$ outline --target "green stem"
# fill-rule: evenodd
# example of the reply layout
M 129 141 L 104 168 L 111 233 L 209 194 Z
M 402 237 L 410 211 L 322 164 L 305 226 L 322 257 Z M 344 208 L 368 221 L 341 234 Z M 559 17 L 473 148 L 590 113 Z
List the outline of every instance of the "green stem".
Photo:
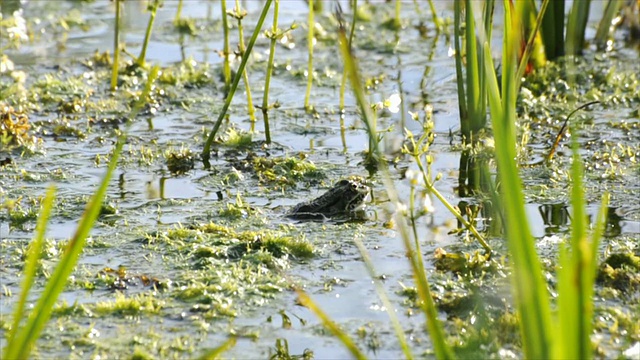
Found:
M 231 74 L 229 58 L 230 51 L 229 40 L 229 33 L 226 8 L 226 1 L 220 1 L 221 6 L 222 18 L 223 35 L 224 39 L 223 52 L 223 74 L 225 85 L 225 96 L 228 98 L 231 81 Z
M 252 131 L 255 131 L 255 123 L 256 119 L 255 112 L 255 108 L 253 104 L 249 81 L 248 73 L 245 68 L 243 72 L 243 81 L 245 85 L 247 101 L 248 111 L 249 119 L 250 117 Z M 244 35 L 242 23 L 242 18 L 238 16 L 239 47 L 241 57 L 245 57 L 245 50 Z M 236 0 L 236 11 L 239 15 L 242 11 L 241 6 L 239 0 Z
M 121 6 L 120 3 L 123 0 L 115 0 L 116 14 L 115 18 L 114 33 L 114 53 L 112 70 L 112 74 L 110 88 L 111 91 L 115 91 L 117 87 L 119 59 L 120 51 L 119 37 L 120 29 Z
M 307 69 L 308 77 L 307 86 L 306 91 L 304 105 L 306 111 L 309 112 L 311 111 L 310 102 L 310 96 L 313 80 L 313 60 L 314 36 L 314 4 L 313 0 L 309 0 L 308 29 L 308 71 Z
M 262 27 L 270 6 L 273 0 L 266 0 L 265 4 L 255 29 L 247 46 L 247 49 L 242 58 L 237 72 L 233 82 L 229 96 L 226 97 L 225 102 L 216 122 L 206 141 L 202 154 L 202 158 L 206 168 L 210 157 L 210 148 L 212 143 L 227 112 L 236 89 L 239 83 L 241 76 L 246 66 L 247 61 Z
M 341 112 L 344 113 L 345 106 L 344 97 L 345 92 L 346 88 L 347 77 L 347 70 L 344 66 L 343 71 L 340 92 L 340 103 L 339 107 Z M 352 23 L 351 21 L 349 40 L 348 39 L 349 48 L 351 48 L 354 35 L 356 22 L 357 18 L 357 0 L 353 0 L 352 6 L 353 12 Z M 344 117 L 341 117 L 341 122 L 342 120 L 341 126 L 344 126 L 343 121 L 344 123 Z
M 269 90 L 273 67 L 275 51 L 275 47 L 277 39 L 278 25 L 279 0 L 275 0 L 273 18 L 272 35 L 270 43 L 270 50 L 267 68 L 265 83 L 265 89 L 263 98 L 262 109 L 265 131 L 265 139 L 267 144 L 271 143 L 269 122 L 268 115 L 268 108 L 269 110 L 268 100 Z
M 153 26 L 157 12 L 157 10 L 160 4 L 160 0 L 151 0 L 150 5 L 149 3 L 148 9 L 150 12 L 150 17 L 147 26 L 141 52 L 136 62 L 139 66 L 144 67 L 145 63 L 146 54 Z
M 181 18 L 181 13 L 183 4 L 183 0 L 179 0 L 178 3 L 175 16 L 174 22 L 178 22 Z

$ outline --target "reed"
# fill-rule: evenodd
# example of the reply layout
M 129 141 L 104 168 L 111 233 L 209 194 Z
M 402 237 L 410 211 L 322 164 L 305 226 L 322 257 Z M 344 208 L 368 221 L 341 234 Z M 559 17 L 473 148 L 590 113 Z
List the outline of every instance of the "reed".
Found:
M 623 2 L 622 0 L 609 0 L 606 5 L 604 14 L 599 24 L 595 37 L 595 42 L 599 50 L 607 50 L 613 26 L 613 21 L 615 17 L 619 12 L 620 9 Z
M 150 0 L 147 5 L 147 9 L 150 13 L 150 17 L 148 22 L 142 47 L 141 52 L 135 63 L 139 66 L 144 67 L 145 65 L 146 54 L 151 34 L 158 8 L 163 5 L 161 0 Z
M 578 55 L 582 54 L 582 49 L 584 48 L 585 38 L 585 32 L 588 19 L 591 0 L 581 0 L 579 1 L 574 1 L 568 17 L 565 49 L 567 55 Z
M 238 28 L 239 44 L 238 46 L 241 58 L 245 56 L 244 27 L 243 29 L 242 21 L 246 15 L 246 11 L 242 9 L 239 0 L 236 0 L 236 6 L 232 13 L 230 13 L 231 16 L 237 19 L 238 24 Z M 248 71 L 245 69 L 243 72 L 243 80 L 245 87 L 247 102 L 248 113 L 251 124 L 251 131 L 254 132 L 255 130 L 255 123 L 256 119 L 255 112 L 255 107 L 253 103 L 249 80 Z
M 429 283 L 427 279 L 422 254 L 419 250 L 419 243 L 416 238 L 412 243 L 409 229 L 404 218 L 404 214 L 400 211 L 396 211 L 394 215 L 398 230 L 402 238 L 417 286 L 420 299 L 420 306 L 426 317 L 426 326 L 433 341 L 434 349 L 437 358 L 444 359 L 452 359 L 453 355 L 446 341 L 442 327 L 437 317 L 437 312 L 430 291 Z M 372 146 L 369 150 L 379 162 L 378 168 L 382 176 L 382 180 L 392 204 L 402 206 L 385 160 L 378 145 L 378 136 L 371 107 L 367 101 L 356 61 L 349 47 L 345 28 L 341 25 L 339 29 L 339 39 L 340 49 L 354 95 L 361 112 Z M 318 306 L 303 291 L 298 291 L 302 303 L 306 305 L 321 319 L 323 323 L 352 353 L 355 357 L 360 358 L 360 353 L 349 337 L 335 330 L 336 326 Z M 403 340 L 404 336 L 395 331 L 406 357 L 411 358 L 410 350 L 404 350 Z M 336 18 L 341 19 L 341 14 L 338 10 Z
M 261 30 L 268 11 L 273 0 L 266 0 L 260 16 L 252 35 L 247 45 L 247 48 L 242 58 L 231 87 L 229 95 L 225 97 L 225 102 L 215 123 L 205 143 L 203 151 L 201 155 L 204 164 L 206 168 L 210 167 L 209 161 L 210 157 L 210 148 L 222 122 L 227 112 L 247 63 L 250 54 Z
M 597 244 L 603 230 L 604 218 L 608 195 L 604 195 L 596 226 L 591 242 L 587 241 L 584 195 L 582 189 L 582 167 L 575 139 L 573 144 L 572 187 L 572 207 L 574 212 L 572 218 L 571 255 L 561 249 L 560 268 L 558 275 L 558 313 L 553 317 L 550 306 L 550 296 L 547 291 L 541 265 L 537 255 L 524 207 L 523 190 L 516 163 L 512 160 L 516 157 L 516 97 L 520 86 L 521 70 L 527 57 L 526 52 L 531 51 L 529 44 L 519 65 L 516 50 L 521 42 L 519 20 L 514 14 L 521 14 L 518 2 L 513 10 L 509 1 L 504 0 L 505 13 L 504 24 L 514 25 L 505 27 L 502 60 L 502 84 L 499 88 L 488 41 L 483 40 L 483 49 L 486 57 L 485 70 L 488 79 L 489 101 L 494 134 L 499 179 L 501 184 L 501 203 L 504 213 L 506 234 L 513 270 L 513 290 L 520 320 L 520 328 L 525 358 L 591 358 L 593 354 L 590 341 L 592 314 L 592 297 L 596 263 Z M 542 15 L 536 21 L 542 24 Z
M 181 19 L 181 16 L 183 4 L 183 0 L 178 0 L 174 21 L 174 23 L 178 23 Z
M 230 56 L 229 33 L 228 21 L 226 7 L 226 1 L 220 1 L 221 7 L 221 13 L 223 32 L 223 77 L 224 81 L 225 97 L 229 96 L 229 92 L 231 84 L 231 75 L 230 62 L 229 58 Z
M 279 32 L 278 27 L 279 0 L 275 0 L 273 18 L 272 30 L 267 35 L 270 40 L 270 48 L 265 81 L 265 85 L 261 110 L 263 115 L 266 143 L 271 144 L 269 119 L 268 114 L 269 106 L 268 102 L 270 82 L 272 74 L 275 54 L 275 47 Z
M 110 91 L 115 91 L 117 87 L 118 76 L 118 72 L 120 53 L 120 32 L 121 2 L 124 0 L 115 0 L 115 9 L 116 11 L 114 23 L 114 45 L 113 50 L 114 52 L 112 68 L 112 73 L 110 87 Z
M 545 49 L 545 53 L 548 60 L 553 60 L 565 54 L 565 36 L 564 34 L 565 26 L 564 22 L 565 18 L 565 1 L 552 1 L 548 11 L 544 12 L 541 30 L 541 36 L 543 40 L 543 44 Z
M 308 48 L 308 59 L 307 80 L 307 84 L 304 102 L 304 108 L 308 113 L 314 111 L 310 103 L 310 98 L 313 80 L 313 51 L 315 39 L 314 31 L 315 27 L 314 12 L 314 0 L 309 0 L 308 7 L 309 7 L 308 16 L 308 32 L 307 36 Z
M 465 0 L 465 30 L 462 34 L 462 10 L 460 1 L 454 2 L 454 38 L 457 84 L 461 132 L 464 142 L 473 143 L 473 137 L 486 126 L 486 117 L 487 95 L 484 74 L 481 70 L 485 59 L 478 51 L 476 38 L 476 25 L 473 8 L 474 2 L 470 0 Z M 492 7 L 492 1 L 485 3 L 484 21 L 485 27 L 485 32 L 491 30 Z M 461 41 L 464 37 L 465 51 L 463 55 Z M 464 62 L 465 70 L 464 75 L 462 68 Z M 466 63 L 462 58 L 466 58 Z

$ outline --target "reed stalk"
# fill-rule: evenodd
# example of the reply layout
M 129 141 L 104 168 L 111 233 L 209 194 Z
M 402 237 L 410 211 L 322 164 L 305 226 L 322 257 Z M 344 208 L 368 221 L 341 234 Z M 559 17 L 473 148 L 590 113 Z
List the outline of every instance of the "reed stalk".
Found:
M 343 67 L 343 71 L 341 81 L 340 91 L 339 98 L 340 122 L 340 126 L 341 138 L 343 146 L 343 152 L 347 153 L 347 148 L 345 130 L 346 130 L 345 121 L 345 93 L 347 80 L 348 76 L 346 67 Z M 351 48 L 354 36 L 356 23 L 357 19 L 357 0 L 352 0 L 351 5 L 352 11 L 353 11 L 349 34 L 348 43 L 349 48 Z
M 566 44 L 566 55 L 580 55 L 584 47 L 586 26 L 588 19 L 591 0 L 582 0 L 578 1 L 574 1 L 570 11 L 567 23 Z
M 307 37 L 308 43 L 308 59 L 307 80 L 307 84 L 304 103 L 304 107 L 306 112 L 312 112 L 313 108 L 310 104 L 310 97 L 313 80 L 313 51 L 315 39 L 314 32 L 315 27 L 314 14 L 314 0 L 309 0 L 308 7 L 309 7 L 308 16 L 308 33 Z
M 136 62 L 137 65 L 144 68 L 145 64 L 146 54 L 151 34 L 158 8 L 162 5 L 162 0 L 150 0 L 147 5 L 147 9 L 150 13 L 150 17 L 148 22 L 142 47 L 141 52 Z
M 430 291 L 421 253 L 412 245 L 408 227 L 401 211 L 396 211 L 395 214 L 397 227 L 405 247 L 417 285 L 421 308 L 426 316 L 426 326 L 433 341 L 434 349 L 437 359 L 452 359 L 453 355 L 445 340 L 443 331 L 437 316 L 437 312 Z M 378 137 L 371 108 L 366 99 L 359 72 L 353 55 L 349 46 L 345 30 L 341 23 L 339 31 L 339 39 L 340 49 L 355 98 L 361 110 L 363 120 L 373 147 L 369 150 L 379 162 L 378 166 L 388 195 L 392 204 L 400 206 L 398 195 L 385 160 L 378 145 Z M 298 292 L 302 302 L 307 305 L 311 304 L 310 308 L 323 322 L 328 329 L 333 332 L 334 327 L 328 327 L 333 324 L 327 321 L 327 315 L 314 304 L 306 294 Z M 349 338 L 339 338 L 342 343 L 354 353 L 352 348 L 353 344 Z M 341 14 L 338 10 L 337 17 L 341 20 Z
M 242 9 L 239 0 L 236 0 L 236 6 L 232 14 L 232 16 L 236 18 L 238 22 L 239 48 L 240 56 L 244 58 L 245 54 L 244 31 L 242 23 L 243 18 L 246 16 L 246 11 Z M 250 119 L 251 125 L 251 131 L 254 132 L 256 119 L 255 112 L 255 108 L 253 104 L 248 74 L 246 68 L 243 72 L 243 82 L 244 82 L 247 100 L 248 114 Z
M 178 23 L 181 19 L 181 15 L 183 4 L 183 0 L 179 0 L 178 2 L 174 20 L 174 23 Z
M 228 97 L 230 89 L 231 83 L 231 75 L 230 62 L 229 58 L 230 56 L 229 33 L 227 14 L 226 7 L 226 0 L 220 1 L 221 6 L 221 10 L 223 33 L 223 75 L 224 81 L 225 97 Z
M 279 0 L 275 0 L 274 6 L 273 21 L 272 29 L 268 37 L 270 38 L 270 48 L 265 81 L 265 86 L 262 105 L 261 109 L 263 116 L 265 131 L 266 144 L 271 144 L 269 119 L 268 114 L 269 106 L 268 102 L 270 82 L 272 74 L 274 61 L 276 43 L 278 36 L 278 22 L 279 4 Z
M 120 33 L 121 2 L 122 0 L 115 0 L 115 7 L 116 11 L 114 27 L 114 52 L 110 88 L 111 91 L 115 91 L 117 88 L 118 72 L 120 53 L 120 41 L 119 43 Z
M 613 20 L 618 13 L 623 2 L 622 0 L 609 0 L 605 8 L 605 12 L 599 24 L 595 37 L 595 42 L 599 50 L 606 50 L 608 46 L 609 41 L 611 34 Z
M 226 98 L 222 108 L 214 126 L 209 135 L 205 143 L 202 155 L 203 162 L 206 168 L 210 167 L 209 161 L 210 157 L 210 151 L 211 145 L 227 112 L 238 85 L 242 74 L 243 73 L 250 54 L 260 32 L 270 6 L 273 0 L 266 0 L 262 11 L 253 33 L 247 45 L 247 49 L 243 55 L 242 59 L 232 84 L 229 95 Z
M 544 12 L 542 23 L 540 30 L 546 56 L 548 60 L 553 60 L 564 55 L 565 51 L 565 26 L 564 22 L 565 18 L 565 1 L 552 1 L 548 11 Z

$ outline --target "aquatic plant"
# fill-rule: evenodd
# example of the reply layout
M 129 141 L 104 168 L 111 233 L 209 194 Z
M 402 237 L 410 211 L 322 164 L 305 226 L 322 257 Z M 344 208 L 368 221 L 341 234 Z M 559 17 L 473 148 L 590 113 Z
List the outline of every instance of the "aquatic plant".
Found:
M 120 22 L 121 12 L 121 2 L 124 0 L 115 0 L 115 10 L 116 12 L 114 22 L 114 34 L 113 59 L 111 79 L 110 86 L 110 91 L 115 91 L 117 87 L 118 75 L 119 64 L 120 54 L 120 28 L 121 20 Z
M 225 97 L 229 95 L 229 92 L 231 84 L 230 54 L 229 35 L 229 29 L 227 17 L 226 1 L 220 1 L 223 33 L 223 48 L 222 52 L 223 62 L 223 67 L 222 71 L 223 75 L 225 92 Z
M 241 6 L 239 0 L 236 0 L 236 5 L 234 9 L 227 13 L 236 19 L 238 23 L 238 35 L 239 39 L 238 50 L 241 57 L 245 56 L 245 51 L 244 32 L 242 22 L 247 13 Z M 253 104 L 249 80 L 248 71 L 245 69 L 243 73 L 243 80 L 245 87 L 246 96 L 247 100 L 247 105 L 249 118 L 251 122 L 251 132 L 255 131 L 255 123 L 256 119 L 255 112 L 255 107 Z
M 313 0 L 309 0 L 308 21 L 308 32 L 307 36 L 308 48 L 308 58 L 307 81 L 307 86 L 305 95 L 304 106 L 305 110 L 309 113 L 313 110 L 312 106 L 310 104 L 310 98 L 313 81 L 313 50 L 315 41 L 314 32 L 315 27 L 314 14 L 314 4 Z
M 426 317 L 426 326 L 433 341 L 434 349 L 437 357 L 443 359 L 453 358 L 453 354 L 446 342 L 441 324 L 437 318 L 437 313 L 431 294 L 418 239 L 414 238 L 412 243 L 408 228 L 401 211 L 396 211 L 394 216 L 398 218 L 396 223 L 404 245 L 418 289 L 421 301 L 421 308 Z M 400 207 L 401 203 L 392 180 L 385 160 L 378 145 L 378 139 L 377 130 L 373 118 L 372 110 L 366 99 L 358 68 L 348 42 L 345 28 L 341 21 L 338 34 L 341 54 L 348 74 L 352 90 L 362 114 L 370 141 L 370 152 L 378 162 L 378 167 L 389 198 L 395 206 Z M 300 302 L 310 308 L 321 320 L 326 328 L 343 343 L 356 359 L 365 357 L 351 340 L 319 307 L 312 299 L 301 290 L 298 290 Z M 395 333 L 406 358 L 413 358 L 402 330 L 399 326 L 396 317 L 396 313 L 391 303 L 385 302 L 387 312 L 394 325 Z M 365 261 L 370 275 L 374 275 L 375 271 L 371 263 Z M 369 258 L 360 243 L 359 248 L 363 259 Z M 341 20 L 341 13 L 337 10 L 336 17 Z M 377 286 L 378 291 L 382 292 L 381 287 Z M 383 301 L 387 297 L 383 295 Z
M 205 143 L 202 154 L 202 158 L 206 168 L 208 166 L 210 155 L 210 149 L 217 132 L 220 127 L 230 105 L 245 68 L 250 54 L 257 39 L 271 4 L 272 0 L 267 0 L 264 5 L 259 19 L 252 35 L 247 45 L 247 49 L 244 53 L 237 71 L 229 93 L 226 97 L 225 102 L 211 131 Z
M 572 246 L 573 252 L 570 260 L 563 251 L 558 288 L 559 295 L 557 320 L 553 321 L 549 296 L 543 277 L 542 268 L 536 252 L 527 217 L 525 212 L 523 191 L 517 165 L 513 160 L 516 156 L 516 99 L 520 84 L 522 62 L 526 61 L 526 56 L 518 62 L 516 50 L 521 42 L 521 34 L 518 27 L 505 27 L 503 36 L 502 75 L 502 86 L 498 85 L 497 75 L 493 63 L 489 42 L 481 35 L 482 49 L 487 60 L 484 69 L 487 79 L 489 100 L 502 195 L 501 200 L 504 211 L 506 236 L 513 266 L 513 290 L 518 310 L 524 355 L 529 358 L 591 358 L 590 331 L 593 284 L 595 269 L 597 243 L 601 234 L 608 196 L 604 195 L 601 210 L 591 242 L 587 242 L 584 203 L 581 182 L 582 177 L 581 162 L 574 142 L 572 198 L 573 207 Z M 505 1 L 504 24 L 512 24 L 521 4 L 517 2 L 515 10 Z M 529 45 L 525 52 L 530 51 Z
M 157 12 L 158 8 L 162 6 L 162 0 L 149 0 L 147 7 L 147 11 L 149 11 L 150 15 L 145 34 L 140 55 L 139 56 L 136 61 L 136 64 L 142 67 L 146 66 L 145 65 L 146 53 L 150 38 L 153 26 Z

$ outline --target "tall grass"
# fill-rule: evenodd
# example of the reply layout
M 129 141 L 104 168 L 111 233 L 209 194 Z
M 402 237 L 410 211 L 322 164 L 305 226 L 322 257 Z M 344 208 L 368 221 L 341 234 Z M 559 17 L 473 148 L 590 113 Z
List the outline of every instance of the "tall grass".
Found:
M 476 25 L 473 8 L 475 1 L 465 0 L 465 25 L 463 34 L 461 25 L 462 1 L 454 1 L 454 39 L 458 97 L 461 131 L 464 141 L 473 143 L 473 136 L 486 126 L 486 117 L 487 98 L 484 73 L 482 70 L 484 57 L 480 56 L 477 49 L 476 32 Z M 490 31 L 490 23 L 493 12 L 493 1 L 484 2 L 485 10 L 485 32 Z M 464 37 L 465 51 L 463 54 L 461 41 Z M 464 76 L 462 66 L 464 62 L 465 69 Z
M 411 235 L 402 211 L 396 211 L 393 215 L 396 219 L 396 224 L 405 248 L 417 286 L 420 299 L 419 304 L 426 317 L 425 324 L 433 341 L 434 349 L 437 357 L 441 359 L 451 359 L 453 355 L 446 341 L 442 327 L 437 317 L 437 311 L 431 294 L 418 239 L 411 240 Z M 378 162 L 378 167 L 384 184 L 392 204 L 400 207 L 401 203 L 382 152 L 378 145 L 378 135 L 371 107 L 366 98 L 361 78 L 355 58 L 350 48 L 346 32 L 341 20 L 341 25 L 338 33 L 340 50 L 349 80 L 369 136 L 371 146 L 369 151 Z M 349 337 L 344 334 L 313 301 L 308 295 L 299 290 L 299 295 L 302 303 L 306 305 L 320 318 L 323 323 L 352 353 L 357 358 L 361 358 L 360 352 Z M 407 358 L 413 358 L 406 344 L 402 332 L 396 329 L 396 335 Z M 342 19 L 341 12 L 337 11 L 337 19 Z M 364 258 L 366 259 L 366 252 L 361 250 Z M 369 274 L 374 274 L 371 265 Z M 390 315 L 393 323 L 394 316 Z
M 221 10 L 221 14 L 223 33 L 223 67 L 222 72 L 224 81 L 225 97 L 229 95 L 229 92 L 231 84 L 230 52 L 229 37 L 229 30 L 227 13 L 226 8 L 226 1 L 220 1 Z
M 238 48 L 241 55 L 243 58 L 245 55 L 245 51 L 244 32 L 242 22 L 243 19 L 246 15 L 246 11 L 242 9 L 239 0 L 236 0 L 236 6 L 233 11 L 230 15 L 237 19 L 238 25 L 238 33 L 239 41 Z M 251 132 L 255 131 L 255 120 L 256 122 L 255 109 L 253 103 L 249 80 L 248 71 L 245 69 L 243 72 L 243 79 L 247 100 L 248 113 L 251 124 Z
M 509 1 L 504 0 L 505 11 L 504 20 L 505 27 L 502 60 L 502 86 L 499 87 L 491 56 L 491 50 L 488 42 L 483 40 L 483 51 L 486 58 L 485 69 L 488 81 L 489 99 L 501 189 L 505 220 L 506 236 L 513 268 L 513 290 L 518 311 L 524 354 L 526 358 L 589 358 L 593 356 L 589 339 L 591 319 L 593 282 L 595 270 L 597 242 L 601 234 L 604 221 L 602 217 L 607 204 L 608 194 L 604 196 L 598 221 L 591 242 L 587 242 L 585 214 L 581 180 L 582 176 L 581 163 L 575 141 L 573 146 L 572 187 L 572 207 L 574 211 L 571 242 L 572 252 L 570 258 L 565 251 L 561 251 L 558 291 L 558 309 L 556 317 L 551 311 L 550 299 L 543 276 L 542 269 L 534 244 L 524 206 L 523 190 L 516 163 L 512 160 L 516 158 L 516 98 L 520 84 L 518 59 L 515 50 L 521 42 L 518 20 L 514 15 L 520 13 L 521 3 L 516 3 L 514 10 Z
M 148 22 L 142 47 L 141 52 L 136 62 L 140 66 L 145 66 L 146 54 L 151 34 L 153 26 L 156 16 L 158 8 L 162 5 L 162 0 L 150 0 L 148 3 L 147 9 L 150 13 L 150 17 Z
M 565 1 L 552 1 L 548 10 L 544 14 L 542 22 L 541 33 L 546 56 L 548 60 L 553 60 L 565 54 L 565 37 L 564 33 L 565 29 Z
M 115 91 L 117 87 L 118 75 L 119 62 L 120 56 L 120 27 L 121 7 L 122 9 L 121 2 L 124 0 L 115 0 L 115 8 L 116 12 L 114 22 L 114 43 L 113 50 L 114 54 L 113 59 L 111 79 L 110 88 L 111 91 Z
M 314 8 L 314 0 L 309 0 L 308 21 L 308 32 L 307 36 L 308 48 L 308 59 L 307 80 L 307 84 L 304 102 L 304 107 L 307 112 L 311 112 L 312 108 L 310 104 L 310 100 L 311 92 L 313 81 L 313 51 L 315 40 L 314 29 L 315 31 Z
M 259 34 L 260 33 L 265 19 L 271 4 L 272 0 L 266 0 L 260 16 L 252 35 L 247 45 L 247 48 L 242 57 L 241 62 L 235 75 L 228 95 L 226 96 L 225 101 L 216 121 L 205 143 L 203 151 L 201 155 L 204 164 L 206 168 L 210 167 L 209 161 L 210 157 L 210 149 L 212 144 L 226 114 L 230 105 L 238 85 L 246 66 L 248 59 Z
M 478 28 L 477 50 L 473 44 L 467 44 L 467 60 L 483 66 L 471 69 L 476 79 L 486 78 L 486 94 L 489 106 L 495 143 L 495 156 L 498 167 L 499 196 L 493 196 L 494 200 L 499 201 L 511 261 L 513 291 L 519 321 L 524 357 L 529 358 L 589 358 L 593 356 L 590 337 L 593 308 L 592 298 L 597 260 L 597 248 L 605 223 L 608 195 L 604 194 L 594 233 L 588 241 L 584 196 L 582 188 L 582 166 L 575 139 L 573 143 L 572 182 L 571 198 L 573 213 L 571 251 L 561 248 L 558 287 L 557 311 L 551 311 L 552 298 L 548 292 L 525 209 L 524 194 L 517 164 L 516 102 L 523 73 L 534 46 L 535 39 L 549 1 L 543 2 L 527 41 L 523 41 L 522 26 L 526 16 L 530 16 L 523 3 L 504 0 L 504 28 L 502 50 L 502 76 L 500 85 L 493 62 L 488 33 L 492 26 L 491 21 L 485 21 L 483 27 Z M 438 320 L 425 273 L 419 242 L 412 243 L 406 222 L 396 213 L 398 230 L 405 245 L 420 297 L 422 309 L 428 319 L 426 324 L 433 341 L 436 358 L 449 358 L 453 356 L 445 340 L 441 325 Z M 365 96 L 355 59 L 350 49 L 345 30 L 341 26 L 339 36 L 344 65 L 371 141 L 370 151 L 380 160 L 379 171 L 392 204 L 401 204 L 378 145 L 378 138 L 374 118 Z M 355 345 L 305 294 L 300 293 L 304 303 L 321 318 L 324 324 L 350 349 Z M 371 276 L 376 275 L 372 265 L 367 259 L 366 251 L 361 244 L 357 243 Z M 412 357 L 410 350 L 405 348 L 402 334 L 396 334 L 407 359 Z M 420 155 L 416 153 L 414 158 L 424 176 L 428 173 L 421 164 Z M 467 14 L 467 29 L 474 28 L 473 14 Z M 477 87 L 481 82 L 473 79 L 466 82 L 467 87 Z M 481 97 L 475 89 L 469 89 L 473 100 Z M 467 12 L 472 12 L 471 2 L 467 1 Z M 492 13 L 485 8 L 484 20 Z M 429 187 L 429 179 L 425 177 L 425 184 Z M 475 36 L 466 41 L 476 42 Z M 524 53 L 519 53 L 524 42 Z M 428 189 L 437 193 L 432 186 Z M 461 11 L 458 3 L 456 10 Z
M 606 50 L 610 39 L 613 20 L 618 13 L 622 5 L 623 0 L 609 0 L 606 5 L 604 14 L 598 26 L 597 32 L 595 38 L 595 42 L 599 50 Z
M 579 1 L 574 1 L 568 17 L 566 37 L 566 55 L 581 55 L 584 47 L 586 27 L 589 15 L 591 0 L 581 0 Z

